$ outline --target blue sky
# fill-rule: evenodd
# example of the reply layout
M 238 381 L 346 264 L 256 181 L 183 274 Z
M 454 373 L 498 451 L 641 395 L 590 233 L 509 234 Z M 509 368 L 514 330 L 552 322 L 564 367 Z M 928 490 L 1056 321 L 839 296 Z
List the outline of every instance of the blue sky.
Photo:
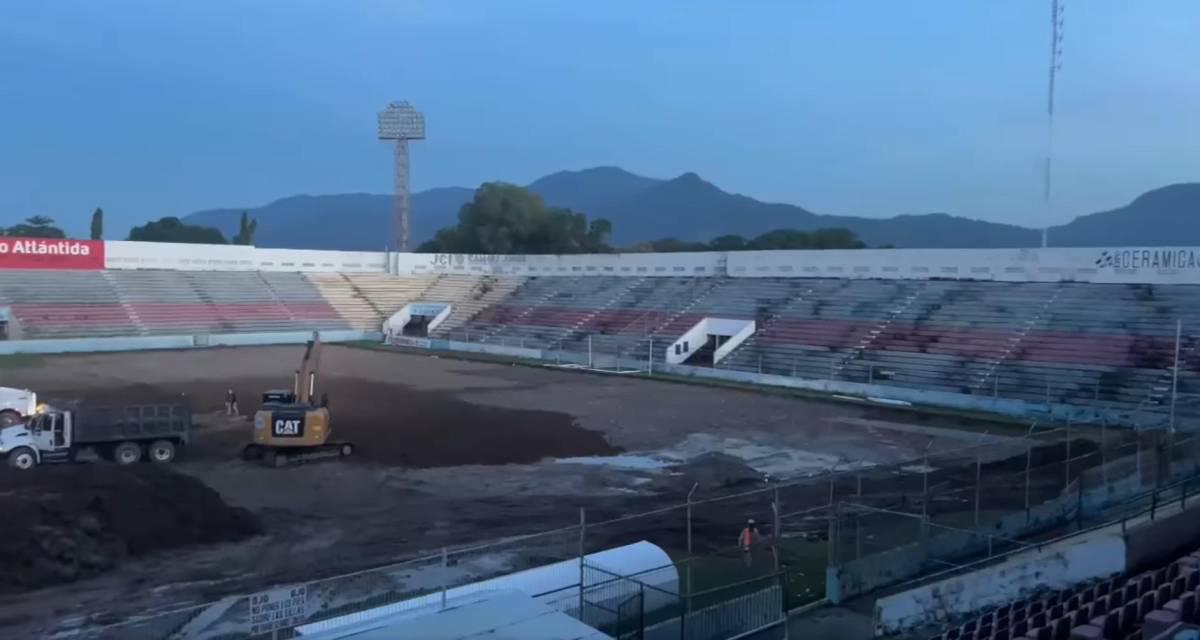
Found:
M 390 152 L 374 138 L 374 113 L 392 99 L 408 99 L 427 113 L 429 139 L 414 146 L 413 187 L 472 186 L 493 178 L 524 183 L 552 171 L 611 164 L 658 178 L 693 171 L 728 190 L 830 213 L 876 216 L 936 211 L 1034 226 L 1121 205 L 1150 187 L 1200 179 L 1200 1 L 1066 0 L 1064 62 L 1058 93 L 1056 197 L 1049 211 L 1040 202 L 1040 159 L 1044 150 L 1049 1 L 873 0 L 512 0 L 489 2 L 466 0 L 187 0 L 6 0 L 0 4 L 0 225 L 33 214 L 52 215 L 80 234 L 93 207 L 106 208 L 110 238 L 147 219 L 214 207 L 256 206 L 295 193 L 388 192 Z

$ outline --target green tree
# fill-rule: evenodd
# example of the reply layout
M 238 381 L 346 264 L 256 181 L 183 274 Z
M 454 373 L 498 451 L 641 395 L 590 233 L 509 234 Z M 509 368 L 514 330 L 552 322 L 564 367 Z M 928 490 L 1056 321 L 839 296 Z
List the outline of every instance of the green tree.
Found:
M 853 232 L 844 228 L 824 228 L 813 231 L 810 235 L 813 249 L 859 249 L 866 248 L 866 244 L 859 240 Z
M 713 239 L 709 244 L 710 249 L 716 251 L 738 251 L 745 250 L 747 246 L 747 240 L 743 237 L 739 235 L 724 235 Z
M 547 207 L 539 196 L 528 189 L 505 183 L 484 183 L 475 193 L 472 201 L 461 207 L 457 226 L 439 229 L 433 240 L 423 243 L 417 251 L 495 254 L 566 254 L 612 251 L 607 242 L 612 230 L 611 222 L 603 219 L 588 220 L 585 215 L 568 209 Z
M 709 250 L 709 246 L 705 243 L 681 240 L 677 238 L 669 237 L 636 244 L 628 248 L 627 251 L 632 252 L 655 252 L 659 253 L 678 252 L 692 252 L 705 251 Z
M 849 230 L 841 228 L 830 228 L 828 229 L 819 229 L 809 232 L 792 229 L 780 229 L 769 231 L 754 238 L 747 243 L 746 249 L 753 250 L 853 249 L 865 248 L 865 244 L 858 239 L 854 233 Z
M 176 217 L 165 217 L 155 221 L 148 222 L 144 225 L 135 227 L 131 230 L 128 239 L 133 241 L 208 244 L 227 244 L 223 234 L 216 228 L 191 225 L 186 224 Z
M 254 237 L 257 227 L 257 220 L 249 218 L 247 212 L 242 211 L 239 224 L 239 231 L 235 236 L 232 243 L 236 245 L 252 245 L 254 241 Z
M 42 238 L 58 239 L 66 237 L 62 229 L 55 226 L 55 221 L 51 218 L 43 216 L 33 216 L 28 218 L 22 223 L 3 230 L 3 235 L 15 237 Z
M 92 214 L 90 226 L 90 240 L 101 240 L 103 235 L 103 210 L 100 208 L 96 208 Z

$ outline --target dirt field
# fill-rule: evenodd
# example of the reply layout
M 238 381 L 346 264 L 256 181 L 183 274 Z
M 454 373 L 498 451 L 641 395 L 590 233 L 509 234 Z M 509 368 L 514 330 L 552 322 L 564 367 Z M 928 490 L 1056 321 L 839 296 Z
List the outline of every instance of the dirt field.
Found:
M 342 347 L 326 347 L 319 387 L 329 394 L 335 438 L 355 441 L 358 453 L 348 460 L 272 469 L 239 460 L 251 428 L 250 419 L 221 416 L 226 388 L 237 390 L 243 415 L 252 415 L 262 390 L 289 386 L 302 348 L 273 347 L 122 354 L 101 354 L 0 360 L 0 384 L 31 388 L 52 404 L 76 402 L 95 404 L 187 402 L 198 417 L 197 440 L 174 469 L 203 481 L 231 505 L 249 510 L 260 521 L 264 533 L 243 542 L 177 548 L 123 561 L 99 575 L 47 590 L 0 597 L 0 627 L 32 633 L 210 600 L 270 585 L 337 574 L 466 543 L 483 541 L 575 523 L 580 506 L 598 520 L 679 502 L 695 481 L 698 499 L 761 481 L 764 475 L 785 479 L 821 473 L 836 464 L 882 465 L 917 459 L 927 447 L 949 449 L 977 441 L 976 426 L 956 420 L 732 390 Z M 711 534 L 727 545 L 744 514 L 730 512 Z M 669 474 L 645 465 L 664 461 L 678 463 Z M 0 495 L 11 489 L 0 475 Z M 679 537 L 679 526 L 662 534 Z

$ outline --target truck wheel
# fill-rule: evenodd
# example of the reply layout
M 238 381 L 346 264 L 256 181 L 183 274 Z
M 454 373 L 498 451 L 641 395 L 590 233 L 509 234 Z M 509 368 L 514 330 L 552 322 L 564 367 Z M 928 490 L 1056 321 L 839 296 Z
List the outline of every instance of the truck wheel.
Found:
M 261 460 L 264 454 L 264 450 L 259 445 L 253 444 L 248 444 L 243 448 L 242 455 L 243 460 L 248 461 Z
M 275 451 L 271 458 L 272 467 L 279 468 L 286 466 L 288 463 L 288 458 L 286 454 L 279 451 Z
M 175 459 L 176 453 L 176 447 L 174 443 L 168 440 L 156 440 L 150 446 L 148 452 L 150 461 L 154 463 L 170 463 Z
M 14 411 L 8 410 L 0 411 L 0 428 L 3 428 L 15 425 L 21 421 L 21 416 Z
M 340 448 L 339 453 L 341 457 L 347 457 L 352 455 L 354 448 L 352 444 L 348 443 L 343 443 Z
M 142 449 L 137 443 L 131 442 L 122 442 L 115 447 L 113 451 L 113 457 L 117 464 L 122 465 L 128 465 L 136 463 L 142 458 Z
M 27 447 L 18 447 L 10 452 L 7 457 L 8 465 L 12 468 L 23 470 L 28 470 L 34 468 L 37 464 L 37 458 L 35 452 L 31 449 Z

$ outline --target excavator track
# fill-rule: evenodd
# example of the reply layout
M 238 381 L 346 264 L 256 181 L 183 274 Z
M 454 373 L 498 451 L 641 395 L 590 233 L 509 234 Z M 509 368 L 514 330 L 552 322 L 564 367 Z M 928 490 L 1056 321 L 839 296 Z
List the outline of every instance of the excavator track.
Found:
M 247 445 L 243 450 L 243 459 L 249 461 L 261 461 L 264 465 L 279 468 L 287 466 L 334 458 L 346 458 L 354 453 L 354 443 L 346 442 L 328 442 L 322 445 L 309 447 L 275 447 L 253 444 Z

